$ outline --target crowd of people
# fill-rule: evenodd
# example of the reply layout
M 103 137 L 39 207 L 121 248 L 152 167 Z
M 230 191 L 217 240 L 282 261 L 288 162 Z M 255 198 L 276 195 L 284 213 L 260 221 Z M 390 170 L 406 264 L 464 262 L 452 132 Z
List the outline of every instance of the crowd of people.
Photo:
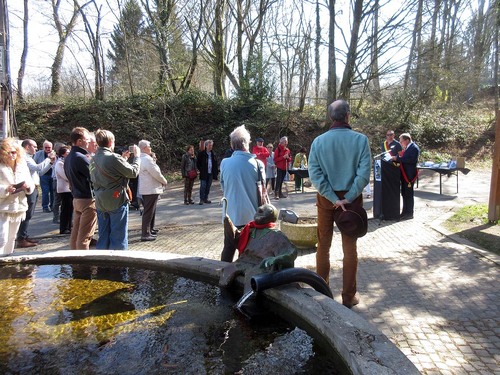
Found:
M 95 245 L 96 249 L 128 250 L 128 214 L 132 204 L 142 206 L 141 241 L 155 241 L 158 235 L 155 220 L 157 204 L 161 194 L 167 186 L 167 182 L 158 165 L 149 140 L 140 140 L 138 144 L 125 149 L 116 150 L 114 133 L 102 128 L 93 133 L 82 127 L 75 127 L 70 134 L 71 145 L 43 141 L 43 150 L 38 150 L 35 140 L 2 139 L 0 146 L 0 255 L 12 254 L 14 247 L 23 248 L 36 246 L 37 241 L 29 236 L 29 223 L 34 214 L 40 188 L 42 213 L 53 213 L 53 222 L 59 224 L 60 234 L 70 235 L 69 249 L 85 250 Z M 212 139 L 201 141 L 197 153 L 194 145 L 188 145 L 181 159 L 181 174 L 184 181 L 184 205 L 194 205 L 193 192 L 195 180 L 199 179 L 199 205 L 211 204 L 210 193 L 212 182 L 219 179 L 224 197 L 224 213 L 239 230 L 252 220 L 259 207 L 270 193 L 275 200 L 288 198 L 283 189 L 290 168 L 308 169 L 310 181 L 317 191 L 318 231 L 317 272 L 328 284 L 330 269 L 330 251 L 334 222 L 340 228 L 344 255 L 342 296 L 344 305 L 351 307 L 359 302 L 356 284 L 357 262 L 357 238 L 365 234 L 367 229 L 342 227 L 339 218 L 343 212 L 354 212 L 362 208 L 363 190 L 369 186 L 372 162 L 368 138 L 363 134 L 353 131 L 349 123 L 350 111 L 348 103 L 339 99 L 328 106 L 328 114 L 332 121 L 331 128 L 312 142 L 308 161 L 307 149 L 301 146 L 293 158 L 286 135 L 280 138 L 276 146 L 269 142 L 265 147 L 263 138 L 256 138 L 253 148 L 250 132 L 242 124 L 229 135 L 230 146 L 219 163 Z M 397 143 L 394 132 L 390 129 L 381 148 L 390 154 L 393 164 L 401 167 L 402 220 L 413 219 L 413 185 L 418 175 L 417 162 L 420 150 L 408 133 L 402 133 Z M 302 190 L 302 179 L 296 179 L 295 190 Z M 223 260 L 230 260 L 233 254 L 222 254 Z M 130 188 L 131 182 L 138 182 L 132 193 Z M 93 238 L 98 228 L 98 239 Z

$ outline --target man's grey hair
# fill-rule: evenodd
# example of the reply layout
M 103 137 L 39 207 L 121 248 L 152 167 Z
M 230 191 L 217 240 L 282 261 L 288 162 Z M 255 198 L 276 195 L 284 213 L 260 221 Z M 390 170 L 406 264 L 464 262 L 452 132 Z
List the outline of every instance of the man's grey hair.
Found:
M 204 143 L 205 148 L 207 145 L 212 144 L 212 146 L 214 142 L 212 141 L 214 140 L 206 140 Z
M 410 133 L 402 133 L 400 136 L 400 140 L 402 137 L 402 139 L 412 142 L 412 139 Z
M 140 140 L 138 144 L 138 148 L 139 147 L 141 151 L 145 149 L 146 147 L 150 147 L 150 141 L 144 140 Z
M 283 136 L 282 138 L 281 136 L 279 143 L 282 144 L 283 144 L 288 141 L 288 137 L 287 136 Z
M 348 114 L 350 114 L 350 107 L 348 103 L 346 101 L 342 100 L 336 100 L 328 106 L 328 114 L 330 118 L 334 121 L 345 121 L 347 117 Z
M 233 150 L 237 150 L 248 151 L 250 143 L 251 138 L 250 134 L 246 128 L 245 125 L 241 125 L 233 130 L 233 131 L 230 135 L 230 140 L 231 146 Z

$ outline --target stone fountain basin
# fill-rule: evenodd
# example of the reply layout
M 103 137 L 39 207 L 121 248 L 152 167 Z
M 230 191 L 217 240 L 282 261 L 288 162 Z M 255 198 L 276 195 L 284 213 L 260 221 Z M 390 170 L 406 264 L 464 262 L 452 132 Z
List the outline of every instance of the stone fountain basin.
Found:
M 317 228 L 317 218 L 309 217 L 302 217 L 304 218 L 299 218 L 297 223 L 295 224 L 284 221 L 280 221 L 280 229 L 294 245 L 298 247 L 299 249 L 314 248 L 316 247 L 318 241 Z
M 302 287 L 296 283 L 266 290 L 262 293 L 264 304 L 285 319 L 290 321 L 319 341 L 338 353 L 352 374 L 368 375 L 395 374 L 411 375 L 420 373 L 407 357 L 380 331 L 357 314 L 331 299 L 308 287 Z M 133 251 L 115 251 L 97 250 L 75 251 L 68 250 L 24 255 L 9 256 L 0 258 L 0 266 L 10 264 L 76 264 L 81 263 L 140 267 L 170 272 L 194 279 L 217 285 L 223 268 L 227 263 L 219 261 L 168 253 L 160 253 Z M 241 277 L 236 281 L 242 283 Z

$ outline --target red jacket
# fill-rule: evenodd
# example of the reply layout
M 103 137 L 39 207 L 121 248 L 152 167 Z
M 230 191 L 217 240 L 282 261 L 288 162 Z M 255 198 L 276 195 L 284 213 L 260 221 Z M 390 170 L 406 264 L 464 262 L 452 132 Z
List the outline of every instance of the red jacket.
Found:
M 255 154 L 258 160 L 262 161 L 266 167 L 267 164 L 267 157 L 269 157 L 270 153 L 266 147 L 262 146 L 254 146 L 252 149 L 252 154 Z
M 274 152 L 274 161 L 277 168 L 282 170 L 286 170 L 288 169 L 288 165 L 291 160 L 290 150 L 286 147 L 280 144 L 279 144 L 275 151 Z

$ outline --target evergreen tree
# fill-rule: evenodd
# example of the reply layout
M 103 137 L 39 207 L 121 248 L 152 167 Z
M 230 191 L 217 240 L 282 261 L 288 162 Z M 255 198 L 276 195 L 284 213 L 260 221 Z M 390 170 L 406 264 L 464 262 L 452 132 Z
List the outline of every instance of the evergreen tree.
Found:
M 136 0 L 127 0 L 122 10 L 118 24 L 115 25 L 111 35 L 110 48 L 107 55 L 113 64 L 109 74 L 109 80 L 112 85 L 112 92 L 117 93 L 123 92 L 132 95 L 142 92 L 150 88 L 154 80 L 151 73 L 156 70 L 151 66 L 153 60 L 152 55 L 154 52 L 151 47 L 151 35 L 145 24 L 142 10 Z

